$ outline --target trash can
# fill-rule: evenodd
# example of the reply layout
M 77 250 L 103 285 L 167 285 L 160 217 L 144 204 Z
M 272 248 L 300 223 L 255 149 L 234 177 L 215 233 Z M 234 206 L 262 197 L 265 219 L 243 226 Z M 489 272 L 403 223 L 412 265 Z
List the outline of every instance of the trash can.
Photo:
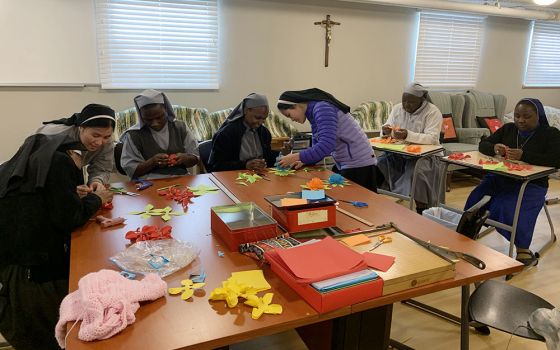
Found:
M 460 221 L 462 215 L 447 209 L 439 207 L 433 207 L 423 211 L 422 215 L 454 231 L 456 231 L 458 225 Z

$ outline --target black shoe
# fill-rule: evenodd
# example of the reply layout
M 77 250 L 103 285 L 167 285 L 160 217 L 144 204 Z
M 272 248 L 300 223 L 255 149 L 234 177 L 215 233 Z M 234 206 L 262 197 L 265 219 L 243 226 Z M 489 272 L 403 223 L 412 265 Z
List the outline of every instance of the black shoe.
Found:
M 536 266 L 538 263 L 538 258 L 535 254 L 530 251 L 526 252 L 518 252 L 516 258 L 516 260 L 522 263 L 527 267 Z
M 416 207 L 416 212 L 420 215 L 422 215 L 423 211 L 429 208 L 426 208 Z

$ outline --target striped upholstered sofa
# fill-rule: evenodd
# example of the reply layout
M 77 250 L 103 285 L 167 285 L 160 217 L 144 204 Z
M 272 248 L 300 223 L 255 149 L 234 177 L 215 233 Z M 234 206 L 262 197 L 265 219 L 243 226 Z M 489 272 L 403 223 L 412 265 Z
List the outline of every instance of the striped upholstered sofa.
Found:
M 231 108 L 209 113 L 207 109 L 203 108 L 194 108 L 178 105 L 172 105 L 178 119 L 183 120 L 199 142 L 211 139 L 214 134 L 218 129 L 233 109 Z M 286 139 L 292 136 L 297 130 L 287 122 L 286 118 L 282 117 L 271 111 L 265 123 L 272 135 L 273 139 Z M 116 131 L 116 139 L 119 139 L 123 132 L 136 123 L 137 114 L 135 108 L 131 108 L 116 113 L 117 120 Z
M 363 130 L 367 133 L 380 131 L 381 127 L 386 121 L 393 107 L 393 103 L 389 101 L 373 101 L 369 102 L 364 102 L 354 109 L 351 113 Z

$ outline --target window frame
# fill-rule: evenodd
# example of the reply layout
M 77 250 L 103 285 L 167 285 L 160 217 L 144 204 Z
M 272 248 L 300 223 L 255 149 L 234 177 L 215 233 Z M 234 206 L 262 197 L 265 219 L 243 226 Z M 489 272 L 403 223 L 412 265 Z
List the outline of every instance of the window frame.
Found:
M 413 79 L 434 91 L 458 91 L 471 89 L 475 87 L 479 79 L 481 59 L 486 27 L 486 16 L 460 13 L 427 10 L 419 11 L 414 59 L 412 70 Z M 448 68 L 455 65 L 457 54 L 452 51 L 458 47 L 465 47 L 470 50 L 467 55 L 463 55 L 463 61 L 468 60 L 471 64 L 460 67 L 459 71 L 471 70 L 453 81 L 452 76 L 458 72 Z M 471 31 L 477 26 L 475 42 L 468 48 L 464 43 L 457 45 L 454 41 L 459 37 Z M 434 59 L 438 50 L 447 55 L 446 59 L 442 62 L 446 72 L 442 74 L 436 73 L 428 73 L 430 69 L 435 71 L 443 68 L 428 68 L 436 65 Z M 434 32 L 437 26 L 446 27 L 458 25 L 462 22 L 469 23 L 471 28 L 466 27 L 460 31 L 449 31 L 445 33 Z M 435 38 L 445 38 L 449 45 L 437 47 L 434 46 Z M 451 24 L 447 24 L 442 21 L 436 22 L 437 17 L 450 20 Z M 427 21 L 423 21 L 423 15 L 426 16 Z M 427 30 L 422 26 L 428 26 Z
M 220 87 L 219 8 L 219 0 L 94 0 L 97 41 L 98 73 L 102 89 L 142 89 L 149 88 L 171 90 L 216 90 Z

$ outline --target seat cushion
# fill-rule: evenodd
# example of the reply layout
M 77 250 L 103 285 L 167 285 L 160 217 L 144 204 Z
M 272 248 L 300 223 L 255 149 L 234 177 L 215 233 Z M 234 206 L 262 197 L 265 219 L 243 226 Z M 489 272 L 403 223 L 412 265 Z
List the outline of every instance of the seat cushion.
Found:
M 443 143 L 457 143 L 458 139 L 457 133 L 455 128 L 454 121 L 451 114 L 444 114 L 442 124 L 440 141 Z
M 480 117 L 476 117 L 479 127 L 484 128 L 488 128 L 492 134 L 496 131 L 503 126 L 503 125 L 502 121 L 495 116 L 487 117 Z

